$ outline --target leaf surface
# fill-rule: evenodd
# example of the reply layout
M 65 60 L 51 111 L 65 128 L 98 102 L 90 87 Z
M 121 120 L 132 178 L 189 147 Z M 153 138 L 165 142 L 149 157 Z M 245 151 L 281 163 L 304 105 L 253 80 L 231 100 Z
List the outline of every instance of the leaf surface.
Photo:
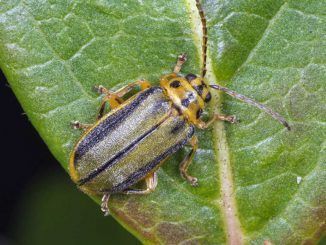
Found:
M 260 244 L 267 242 L 293 244 L 308 241 L 313 242 L 319 239 L 325 218 L 325 131 L 325 63 L 326 3 L 319 0 L 292 1 L 274 0 L 238 0 L 230 1 L 217 0 L 202 2 L 207 15 L 209 31 L 209 82 L 221 84 L 264 103 L 287 118 L 292 127 L 291 133 L 259 110 L 221 94 L 216 94 L 209 108 L 210 115 L 214 110 L 226 114 L 235 114 L 242 122 L 233 126 L 218 122 L 210 130 L 204 131 L 197 130 L 200 146 L 189 172 L 198 177 L 201 185 L 197 188 L 190 187 L 178 174 L 178 164 L 190 149 L 184 149 L 169 159 L 159 171 L 159 184 L 155 192 L 147 196 L 129 196 L 117 195 L 112 197 L 110 206 L 113 214 L 123 226 L 145 243 L 219 244 L 237 242 Z M 171 72 L 178 54 L 184 52 L 188 53 L 188 61 L 183 69 L 184 73 L 200 73 L 200 24 L 194 1 L 129 1 L 99 1 L 0 0 L 0 65 L 16 95 L 31 121 L 60 163 L 66 170 L 70 152 L 81 134 L 68 126 L 71 121 L 76 120 L 87 123 L 93 123 L 101 100 L 92 90 L 92 86 L 100 84 L 114 90 L 143 77 L 156 85 L 162 75 Z

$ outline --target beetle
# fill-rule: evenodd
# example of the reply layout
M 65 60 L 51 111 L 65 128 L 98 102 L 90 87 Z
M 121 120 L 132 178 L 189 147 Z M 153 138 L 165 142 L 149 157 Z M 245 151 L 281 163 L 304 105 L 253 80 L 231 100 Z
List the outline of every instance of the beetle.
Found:
M 236 122 L 236 117 L 216 114 L 206 122 L 202 120 L 201 116 L 206 105 L 212 99 L 210 89 L 220 90 L 235 98 L 264 110 L 290 130 L 290 126 L 282 116 L 256 101 L 220 85 L 210 85 L 205 81 L 207 53 L 207 34 L 206 19 L 202 8 L 198 0 L 196 0 L 196 4 L 202 24 L 202 67 L 200 76 L 189 74 L 183 77 L 180 73 L 182 66 L 186 60 L 186 55 L 182 54 L 178 56 L 177 62 L 172 73 L 163 76 L 160 80 L 160 86 L 152 86 L 147 80 L 140 80 L 132 83 L 114 92 L 109 90 L 102 86 L 97 86 L 97 91 L 104 96 L 100 108 L 97 121 L 94 125 L 83 124 L 77 121 L 71 123 L 74 128 L 85 129 L 84 133 L 75 146 L 70 156 L 69 169 L 71 177 L 81 190 L 92 195 L 102 195 L 101 209 L 105 215 L 109 214 L 108 202 L 110 195 L 117 193 L 134 194 L 147 194 L 153 191 L 157 185 L 157 170 L 167 158 L 187 144 L 191 146 L 191 150 L 181 163 L 179 168 L 181 176 L 193 186 L 198 186 L 198 179 L 191 175 L 187 171 L 196 151 L 198 142 L 194 128 L 205 129 L 218 119 L 232 123 Z M 139 92 L 124 101 L 122 97 L 137 87 L 141 88 Z M 133 189 L 132 186 L 142 180 L 146 181 L 146 189 Z M 111 111 L 105 113 L 106 104 L 109 104 Z

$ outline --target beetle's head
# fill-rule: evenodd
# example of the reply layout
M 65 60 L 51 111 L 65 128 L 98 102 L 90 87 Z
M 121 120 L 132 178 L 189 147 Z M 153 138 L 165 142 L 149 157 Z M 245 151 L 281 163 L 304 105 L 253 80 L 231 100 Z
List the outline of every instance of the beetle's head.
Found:
M 199 120 L 205 106 L 205 103 L 210 101 L 211 95 L 206 84 L 203 79 L 192 74 L 188 74 L 188 75 L 184 77 L 173 73 L 161 77 L 160 84 L 163 89 L 164 89 L 165 93 L 182 114 L 187 117 L 190 122 L 195 123 Z
M 208 87 L 203 78 L 202 78 L 190 73 L 191 74 L 186 75 L 185 78 L 196 91 L 201 98 L 202 98 L 205 103 L 208 103 L 211 99 L 211 94 Z

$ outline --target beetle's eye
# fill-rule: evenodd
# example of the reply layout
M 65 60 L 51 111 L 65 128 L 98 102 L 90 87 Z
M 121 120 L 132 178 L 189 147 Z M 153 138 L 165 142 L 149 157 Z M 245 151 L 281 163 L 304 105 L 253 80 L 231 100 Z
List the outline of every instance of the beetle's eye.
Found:
M 206 104 L 207 103 L 211 100 L 211 94 L 209 91 L 208 93 L 205 98 L 204 100 Z
M 189 73 L 191 74 L 186 75 L 186 77 L 185 77 L 187 80 L 189 82 L 197 78 L 197 76 L 193 74 Z
M 170 83 L 170 87 L 175 88 L 177 88 L 181 86 L 181 85 L 180 81 L 176 80 L 175 80 Z
M 198 109 L 198 111 L 196 113 L 196 117 L 197 119 L 202 115 L 203 111 L 202 109 Z

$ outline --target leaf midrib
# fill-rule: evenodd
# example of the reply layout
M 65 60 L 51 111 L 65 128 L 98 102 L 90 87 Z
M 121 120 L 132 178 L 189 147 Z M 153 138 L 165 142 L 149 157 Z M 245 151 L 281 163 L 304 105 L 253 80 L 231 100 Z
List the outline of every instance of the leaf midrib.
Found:
M 223 122 L 218 121 L 214 123 L 213 131 L 216 161 L 219 166 L 218 171 L 219 180 L 221 184 L 221 197 L 216 198 L 213 202 L 223 213 L 222 217 L 226 228 L 226 237 L 229 244 L 243 244 L 243 235 L 240 224 L 240 221 L 237 214 L 237 209 L 234 194 L 234 183 L 231 168 L 229 151 L 229 147 L 227 141 L 225 128 Z M 200 17 L 194 1 L 186 0 L 189 11 L 193 33 L 194 43 L 197 48 L 199 57 L 201 57 L 201 47 L 202 27 Z M 207 80 L 217 85 L 217 80 L 212 68 L 212 61 L 208 52 L 207 59 Z M 212 96 L 211 106 L 212 104 L 214 107 L 214 113 L 221 114 L 220 110 L 222 103 L 220 93 L 212 91 L 214 94 L 218 94 L 218 96 Z

